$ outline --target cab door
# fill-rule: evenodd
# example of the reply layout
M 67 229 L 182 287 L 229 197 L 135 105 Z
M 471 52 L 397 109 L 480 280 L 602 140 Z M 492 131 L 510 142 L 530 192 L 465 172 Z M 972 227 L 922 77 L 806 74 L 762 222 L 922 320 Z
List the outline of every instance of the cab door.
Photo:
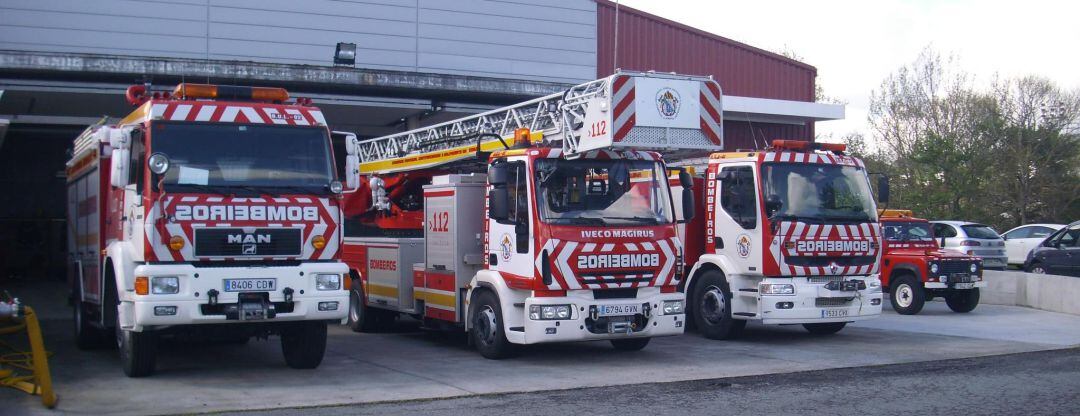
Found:
M 534 225 L 532 207 L 529 201 L 533 200 L 526 161 L 508 161 L 500 160 L 493 163 L 490 168 L 489 179 L 488 261 L 490 269 L 498 271 L 511 287 L 526 288 L 534 277 L 535 249 L 533 242 Z
M 762 221 L 758 214 L 760 203 L 754 164 L 723 166 L 718 170 L 714 193 L 718 197 L 713 234 L 717 254 L 725 254 L 740 269 L 739 273 L 760 274 L 764 271 L 757 269 L 762 261 Z

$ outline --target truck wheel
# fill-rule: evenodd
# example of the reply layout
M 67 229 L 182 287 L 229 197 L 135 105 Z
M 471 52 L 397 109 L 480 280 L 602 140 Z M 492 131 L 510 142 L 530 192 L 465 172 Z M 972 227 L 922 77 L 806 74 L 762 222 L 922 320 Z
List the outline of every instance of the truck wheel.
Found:
M 722 273 L 714 269 L 701 275 L 695 283 L 691 303 L 691 307 L 695 325 L 705 338 L 714 339 L 736 339 L 746 325 L 746 320 L 733 320 L 730 304 L 732 296 Z
M 492 292 L 485 290 L 478 294 L 472 304 L 471 323 L 469 331 L 470 339 L 482 356 L 489 359 L 500 359 L 508 357 L 514 352 L 514 346 L 506 338 L 503 326 L 503 317 L 500 305 L 496 297 Z
M 158 336 L 155 332 L 149 331 L 138 332 L 122 329 L 119 320 L 119 313 L 117 313 L 117 320 L 115 328 L 116 342 L 120 355 L 123 371 L 127 376 L 132 378 L 143 377 L 153 374 L 156 364 L 156 357 Z
M 350 294 L 348 321 L 347 325 L 355 332 L 371 332 L 375 330 L 376 326 L 376 317 L 371 308 L 367 307 L 364 302 L 362 293 L 358 282 L 354 280 Z
M 107 337 L 101 329 L 94 326 L 86 319 L 85 310 L 86 304 L 76 299 L 74 307 L 74 328 L 77 348 L 81 350 L 92 350 L 108 346 Z
M 651 338 L 633 338 L 629 339 L 614 339 L 610 341 L 616 350 L 623 351 L 638 351 L 644 349 L 648 345 Z
M 960 313 L 967 313 L 975 309 L 979 302 L 980 298 L 980 292 L 979 287 L 967 290 L 957 290 L 945 296 L 946 302 L 949 308 L 955 312 Z
M 803 324 L 803 327 L 812 334 L 817 335 L 829 335 L 837 333 L 846 326 L 846 322 L 837 322 L 833 323 L 823 323 Z
M 898 313 L 904 315 L 911 315 L 918 314 L 923 308 L 925 304 L 925 290 L 912 275 L 902 275 L 892 283 L 890 288 L 891 302 L 894 310 Z
M 327 323 L 323 321 L 303 321 L 290 323 L 281 331 L 281 341 L 282 351 L 287 365 L 292 368 L 299 369 L 312 369 L 318 367 L 324 356 L 327 339 Z

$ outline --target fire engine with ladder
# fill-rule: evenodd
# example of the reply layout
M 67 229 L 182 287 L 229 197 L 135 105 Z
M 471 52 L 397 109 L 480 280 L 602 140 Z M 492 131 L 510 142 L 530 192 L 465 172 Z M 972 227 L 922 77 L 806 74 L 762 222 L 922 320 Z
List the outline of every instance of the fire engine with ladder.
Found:
M 353 274 L 349 323 L 358 331 L 403 314 L 415 316 L 428 327 L 464 330 L 482 355 L 494 359 L 510 355 L 517 344 L 596 340 L 609 340 L 619 351 L 645 348 L 651 337 L 680 334 L 685 330 L 684 296 L 676 290 L 682 276 L 682 245 L 675 224 L 693 216 L 692 201 L 684 200 L 685 212 L 675 212 L 666 166 L 659 154 L 704 154 L 721 146 L 721 90 L 713 79 L 669 74 L 622 72 L 551 95 L 449 122 L 379 138 L 349 143 L 347 168 L 367 178 L 346 201 L 347 228 L 343 255 Z
M 686 263 L 693 266 L 680 286 L 687 295 L 688 312 L 696 329 L 710 339 L 736 338 L 750 319 L 766 324 L 800 324 L 814 334 L 830 334 L 841 330 L 847 323 L 880 315 L 882 291 L 878 274 L 882 240 L 869 178 L 861 160 L 844 154 L 845 145 L 776 139 L 768 149 L 715 153 L 706 158 L 684 160 L 671 164 L 690 168 L 696 172 L 694 191 L 704 215 L 685 225 Z M 878 185 L 880 200 L 887 202 L 888 182 L 884 176 Z
M 73 156 L 67 164 L 70 271 L 76 340 L 80 349 L 114 344 L 120 351 L 124 372 L 129 376 L 146 376 L 154 371 L 158 340 L 164 335 L 181 334 L 245 342 L 251 337 L 280 335 L 285 361 L 293 368 L 314 368 L 321 362 L 326 344 L 327 322 L 339 322 L 346 318 L 348 269 L 340 259 L 342 185 L 334 174 L 330 135 L 321 111 L 302 98 L 287 104 L 288 92 L 279 88 L 243 87 L 184 83 L 171 92 L 151 92 L 148 84 L 129 88 L 127 100 L 138 108 L 119 122 L 93 124 L 74 140 Z

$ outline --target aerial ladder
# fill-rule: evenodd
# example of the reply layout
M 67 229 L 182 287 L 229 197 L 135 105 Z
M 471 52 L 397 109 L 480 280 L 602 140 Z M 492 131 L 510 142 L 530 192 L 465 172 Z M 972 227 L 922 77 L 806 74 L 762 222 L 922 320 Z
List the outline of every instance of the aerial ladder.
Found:
M 357 331 L 391 321 L 397 314 L 411 314 L 429 326 L 464 329 L 484 356 L 497 359 L 509 353 L 513 344 L 608 339 L 619 349 L 642 349 L 650 337 L 683 332 L 682 295 L 675 290 L 682 273 L 681 244 L 675 228 L 676 216 L 664 157 L 702 156 L 722 147 L 721 90 L 712 78 L 657 73 L 621 72 L 547 96 L 412 131 L 348 143 L 346 167 L 367 179 L 346 184 L 357 191 L 346 201 L 345 215 L 360 219 L 362 233 L 346 228 L 345 258 L 353 272 L 350 324 Z

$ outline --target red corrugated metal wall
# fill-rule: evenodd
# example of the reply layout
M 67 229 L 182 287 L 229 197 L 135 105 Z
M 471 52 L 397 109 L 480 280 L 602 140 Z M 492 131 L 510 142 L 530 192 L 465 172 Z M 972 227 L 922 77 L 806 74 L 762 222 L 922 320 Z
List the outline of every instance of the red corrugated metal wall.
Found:
M 611 75 L 613 68 L 644 71 L 650 70 L 699 75 L 712 75 L 719 82 L 724 95 L 803 101 L 813 101 L 816 69 L 812 66 L 766 51 L 624 6 L 619 6 L 617 63 L 612 61 L 617 57 L 614 52 L 615 18 L 616 13 L 615 4 L 606 0 L 595 0 L 597 4 L 597 77 Z M 754 135 L 751 135 L 751 124 L 744 121 L 725 121 L 725 149 L 758 148 L 763 144 L 777 138 L 812 140 L 814 135 L 813 122 L 799 125 L 752 123 Z
M 619 35 L 617 63 L 614 62 L 615 4 L 605 0 L 597 0 L 597 37 L 597 77 L 609 76 L 614 68 L 645 71 L 650 70 L 700 75 L 713 75 L 719 82 L 725 95 L 805 101 L 813 101 L 816 69 L 812 66 L 634 9 L 619 5 Z

